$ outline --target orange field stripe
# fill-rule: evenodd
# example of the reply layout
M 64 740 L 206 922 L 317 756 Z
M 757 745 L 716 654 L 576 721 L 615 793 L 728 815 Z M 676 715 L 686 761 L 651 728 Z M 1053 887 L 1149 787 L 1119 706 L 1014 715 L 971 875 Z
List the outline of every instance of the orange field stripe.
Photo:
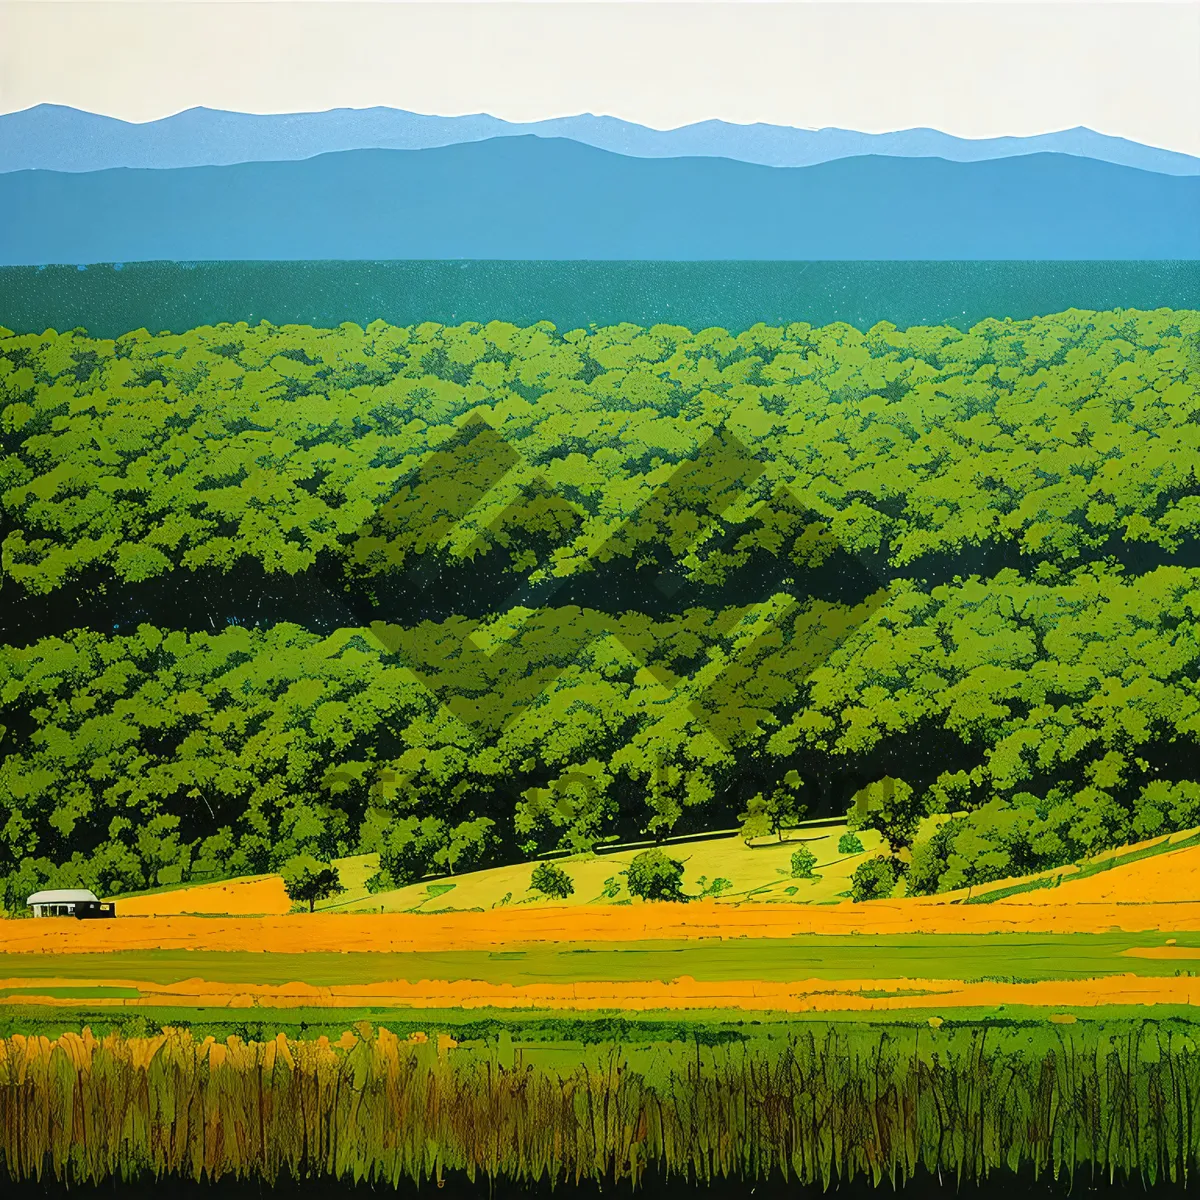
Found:
M 777 938 L 808 934 L 861 935 L 945 934 L 1200 931 L 1200 901 L 1135 904 L 1041 904 L 932 905 L 903 900 L 807 907 L 728 906 L 711 902 L 638 904 L 630 907 L 586 906 L 430 914 L 308 914 L 261 918 L 217 917 L 122 917 L 115 921 L 15 920 L 0 922 L 0 952 L 80 953 L 102 951 L 173 949 L 291 952 L 486 950 L 529 943 L 624 942 L 710 938 Z
M 1054 1009 L 1094 1007 L 1100 1005 L 1194 1005 L 1200 1002 L 1200 979 L 1185 977 L 1150 978 L 1124 975 L 1099 979 L 1014 983 L 919 979 L 856 980 L 844 982 L 812 979 L 785 983 L 754 980 L 699 982 L 685 975 L 671 981 L 591 982 L 516 985 L 475 981 L 398 981 L 326 987 L 297 983 L 280 985 L 222 984 L 190 979 L 171 986 L 125 981 L 119 986 L 137 987 L 144 993 L 138 998 L 100 997 L 87 1002 L 104 1007 L 157 1006 L 208 1008 L 354 1008 L 368 1005 L 420 1009 L 473 1008 L 638 1011 L 711 1009 L 794 1012 L 891 1011 L 911 1009 L 1029 1007 Z M 27 984 L 13 980 L 0 982 L 0 1004 L 71 1006 L 79 1001 L 33 993 L 5 995 L 5 988 Z M 31 986 L 81 986 L 81 981 L 42 981 Z

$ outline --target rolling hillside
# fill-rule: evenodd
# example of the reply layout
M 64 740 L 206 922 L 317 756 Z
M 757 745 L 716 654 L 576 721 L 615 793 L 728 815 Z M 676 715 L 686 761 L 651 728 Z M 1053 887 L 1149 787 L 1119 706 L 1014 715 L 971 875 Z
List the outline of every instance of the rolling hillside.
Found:
M 685 864 L 684 890 L 697 898 L 717 881 L 717 896 L 726 902 L 826 903 L 845 898 L 854 866 L 880 847 L 879 834 L 864 830 L 861 837 L 867 852 L 853 855 L 839 854 L 837 842 L 845 827 L 840 825 L 796 830 L 784 840 L 767 839 L 751 847 L 736 836 L 667 845 L 666 850 Z M 629 905 L 632 901 L 622 875 L 637 852 L 636 848 L 603 854 L 575 856 L 557 861 L 576 885 L 574 894 L 565 900 L 547 897 L 529 886 L 535 863 L 526 862 L 421 881 L 396 889 L 370 894 L 365 882 L 378 868 L 378 855 L 357 855 L 337 861 L 345 893 L 317 904 L 318 911 L 357 913 L 476 911 L 515 906 Z M 197 914 L 262 916 L 287 914 L 291 907 L 279 876 L 270 875 L 147 892 L 118 898 L 120 916 L 163 916 Z M 814 879 L 792 879 L 790 857 L 800 845 L 807 845 L 818 857 Z
M 837 847 L 844 825 L 796 829 L 781 841 L 769 838 L 748 846 L 739 836 L 670 843 L 664 849 L 684 864 L 684 892 L 692 898 L 714 899 L 724 905 L 830 905 L 846 901 L 854 868 L 885 847 L 875 831 L 861 830 L 862 854 L 841 854 Z M 644 903 L 630 896 L 622 875 L 637 852 L 636 848 L 611 853 L 575 856 L 558 860 L 576 888 L 565 900 L 544 895 L 530 886 L 534 863 L 521 863 L 420 881 L 401 888 L 371 894 L 365 884 L 378 867 L 378 855 L 357 855 L 337 861 L 345 893 L 317 904 L 318 912 L 367 914 L 479 912 L 508 908 L 594 908 Z M 1200 829 L 1166 835 L 1049 871 L 1001 880 L 978 888 L 887 901 L 894 908 L 958 905 L 1094 906 L 1179 904 L 1200 899 Z M 278 875 L 266 875 L 116 897 L 120 917 L 203 915 L 240 916 L 282 916 L 293 909 Z M 791 877 L 790 856 L 802 844 L 818 858 L 811 880 Z
M 520 137 L 417 151 L 364 150 L 318 156 L 309 160 L 158 171 L 119 169 L 77 174 L 28 170 L 0 175 L 0 265 L 25 265 L 172 260 L 329 260 L 440 259 L 609 260 L 841 260 L 1182 259 L 1200 257 L 1200 177 L 1171 177 L 1065 155 L 1041 154 L 977 163 L 865 156 L 804 168 L 770 168 L 714 158 L 639 159 L 617 155 L 561 139 Z

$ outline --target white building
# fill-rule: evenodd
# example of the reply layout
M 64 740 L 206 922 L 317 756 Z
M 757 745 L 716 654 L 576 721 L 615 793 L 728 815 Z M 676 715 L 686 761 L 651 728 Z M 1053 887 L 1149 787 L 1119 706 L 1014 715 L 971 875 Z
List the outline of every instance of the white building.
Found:
M 33 909 L 33 917 L 52 917 L 73 916 L 81 918 L 115 917 L 114 904 L 102 903 L 92 891 L 84 889 L 58 889 L 36 892 L 27 899 L 27 906 Z

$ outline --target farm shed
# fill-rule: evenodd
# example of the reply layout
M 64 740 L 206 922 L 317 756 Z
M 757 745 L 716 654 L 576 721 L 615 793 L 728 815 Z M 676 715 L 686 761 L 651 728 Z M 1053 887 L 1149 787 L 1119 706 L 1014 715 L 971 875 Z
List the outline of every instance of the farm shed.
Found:
M 34 917 L 49 917 L 74 916 L 79 919 L 115 917 L 115 904 L 101 902 L 92 891 L 84 889 L 59 889 L 42 891 L 32 894 L 27 900 L 27 906 L 32 909 Z

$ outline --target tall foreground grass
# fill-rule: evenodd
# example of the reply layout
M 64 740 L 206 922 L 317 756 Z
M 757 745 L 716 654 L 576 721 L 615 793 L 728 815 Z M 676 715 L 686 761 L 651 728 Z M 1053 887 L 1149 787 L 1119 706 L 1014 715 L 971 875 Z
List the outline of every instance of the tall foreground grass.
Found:
M 1185 1030 L 1132 1024 L 1116 1034 L 1088 1028 L 911 1030 L 832 1026 L 744 1044 L 516 1050 L 509 1044 L 453 1048 L 446 1037 L 417 1043 L 368 1029 L 340 1040 L 215 1041 L 172 1030 L 151 1039 L 67 1034 L 57 1039 L 15 1036 L 0 1041 L 0 1152 L 9 1177 L 91 1181 L 153 1173 L 199 1178 L 329 1175 L 381 1181 L 422 1180 L 455 1170 L 495 1178 L 572 1180 L 638 1178 L 647 1170 L 697 1177 L 782 1175 L 812 1184 L 861 1175 L 901 1183 L 921 1168 L 973 1181 L 1000 1167 L 1140 1175 L 1148 1181 L 1185 1180 L 1197 1165 L 1200 1054 Z

